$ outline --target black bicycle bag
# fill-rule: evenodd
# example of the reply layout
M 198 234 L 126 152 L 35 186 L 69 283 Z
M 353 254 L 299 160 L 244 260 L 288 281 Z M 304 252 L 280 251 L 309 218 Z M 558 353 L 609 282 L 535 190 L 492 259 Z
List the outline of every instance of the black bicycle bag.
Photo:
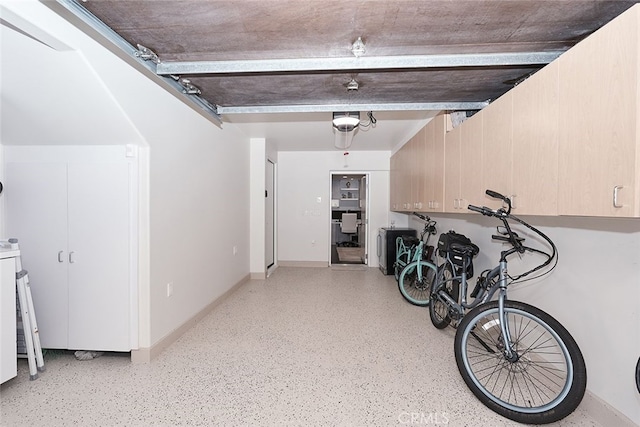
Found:
M 462 267 L 464 262 L 464 253 L 468 254 L 467 278 L 471 278 L 473 275 L 473 265 L 472 258 L 479 252 L 479 248 L 467 237 L 452 230 L 446 233 L 442 233 L 439 238 L 438 245 L 438 254 L 442 257 L 450 259 L 456 267 Z M 462 247 L 465 249 L 463 253 L 458 249 Z

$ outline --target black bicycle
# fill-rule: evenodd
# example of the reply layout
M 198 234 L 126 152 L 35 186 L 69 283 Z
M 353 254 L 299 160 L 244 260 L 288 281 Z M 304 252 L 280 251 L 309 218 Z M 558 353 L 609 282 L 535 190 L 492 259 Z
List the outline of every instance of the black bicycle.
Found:
M 472 258 L 478 251 L 478 247 L 468 242 L 452 241 L 446 249 L 446 261 L 439 268 L 431 289 L 430 317 L 435 327 L 442 328 L 452 323 L 457 327 L 454 348 L 457 366 L 466 384 L 480 401 L 495 412 L 518 422 L 530 424 L 545 424 L 560 420 L 575 410 L 584 396 L 587 376 L 585 362 L 577 343 L 566 329 L 549 314 L 528 304 L 507 299 L 507 287 L 536 271 L 536 277 L 546 274 L 557 265 L 557 251 L 555 245 L 544 233 L 511 214 L 511 200 L 498 193 L 487 190 L 489 196 L 503 200 L 507 207 L 496 210 L 469 205 L 470 210 L 496 218 L 504 224 L 493 238 L 512 247 L 501 252 L 497 266 L 480 274 L 471 296 L 473 300 L 467 301 L 467 281 Z M 509 274 L 507 266 L 509 256 L 535 252 L 543 256 L 544 262 L 526 272 L 513 277 Z M 511 227 L 509 220 L 522 225 L 540 236 L 549 246 L 549 252 L 523 245 L 524 240 Z M 496 293 L 498 300 L 491 300 Z

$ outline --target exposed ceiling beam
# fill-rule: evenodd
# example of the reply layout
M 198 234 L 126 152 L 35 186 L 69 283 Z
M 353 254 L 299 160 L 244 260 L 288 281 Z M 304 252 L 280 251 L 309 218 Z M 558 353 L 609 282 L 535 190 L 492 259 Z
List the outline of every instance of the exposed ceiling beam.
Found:
M 378 104 L 339 104 L 305 105 L 283 105 L 255 106 L 217 106 L 217 113 L 221 115 L 255 113 L 295 113 L 318 112 L 353 111 L 431 111 L 454 110 L 478 110 L 482 109 L 488 105 L 489 101 L 483 101 L 479 102 L 451 102 L 429 103 L 400 103 Z
M 56 4 L 63 6 L 66 10 L 70 12 L 83 23 L 93 29 L 102 37 L 109 41 L 115 48 L 128 56 L 132 61 L 148 70 L 153 74 L 161 76 L 156 70 L 156 63 L 139 58 L 139 51 L 122 37 L 74 0 L 56 0 L 56 2 L 43 2 L 59 14 L 59 9 L 52 7 Z M 216 123 L 221 125 L 221 119 L 215 110 L 215 107 L 209 103 L 206 99 L 187 93 L 181 83 L 170 77 L 163 76 L 159 79 L 163 83 L 171 88 L 171 92 L 181 100 L 195 109 L 202 112 Z
M 398 69 L 415 69 L 469 67 L 519 66 L 526 65 L 541 65 L 548 64 L 564 52 L 558 51 L 541 52 L 499 53 L 399 56 L 318 58 L 213 61 L 159 62 L 156 71 L 159 75 L 268 73 L 301 72 L 344 71 L 368 71 Z

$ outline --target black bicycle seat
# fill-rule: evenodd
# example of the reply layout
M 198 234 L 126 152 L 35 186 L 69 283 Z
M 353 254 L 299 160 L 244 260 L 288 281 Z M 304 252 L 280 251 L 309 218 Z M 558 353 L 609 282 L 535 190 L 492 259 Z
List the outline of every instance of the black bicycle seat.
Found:
M 420 241 L 417 237 L 405 235 L 402 235 L 401 237 L 403 241 L 404 244 L 408 246 L 413 246 L 418 245 Z
M 450 250 L 454 253 L 460 255 L 473 257 L 479 253 L 479 249 L 478 246 L 472 243 L 467 244 L 455 243 L 450 244 Z

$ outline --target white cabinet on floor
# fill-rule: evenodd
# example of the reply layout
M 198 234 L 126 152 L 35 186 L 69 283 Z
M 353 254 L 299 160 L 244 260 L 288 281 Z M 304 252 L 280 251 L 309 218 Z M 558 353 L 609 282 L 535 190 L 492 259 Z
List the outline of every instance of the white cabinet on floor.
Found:
M 17 375 L 17 348 L 16 341 L 17 337 L 16 326 L 16 294 L 15 257 L 18 251 L 11 251 L 0 248 L 0 383 L 7 381 Z
M 62 162 L 12 162 L 7 158 L 5 177 L 6 229 L 9 236 L 19 238 L 24 266 L 29 272 L 36 314 L 43 348 L 53 348 L 116 351 L 127 351 L 131 349 L 132 312 L 131 308 L 133 255 L 131 248 L 132 215 L 131 204 L 132 179 L 131 166 L 127 161 L 66 163 Z

